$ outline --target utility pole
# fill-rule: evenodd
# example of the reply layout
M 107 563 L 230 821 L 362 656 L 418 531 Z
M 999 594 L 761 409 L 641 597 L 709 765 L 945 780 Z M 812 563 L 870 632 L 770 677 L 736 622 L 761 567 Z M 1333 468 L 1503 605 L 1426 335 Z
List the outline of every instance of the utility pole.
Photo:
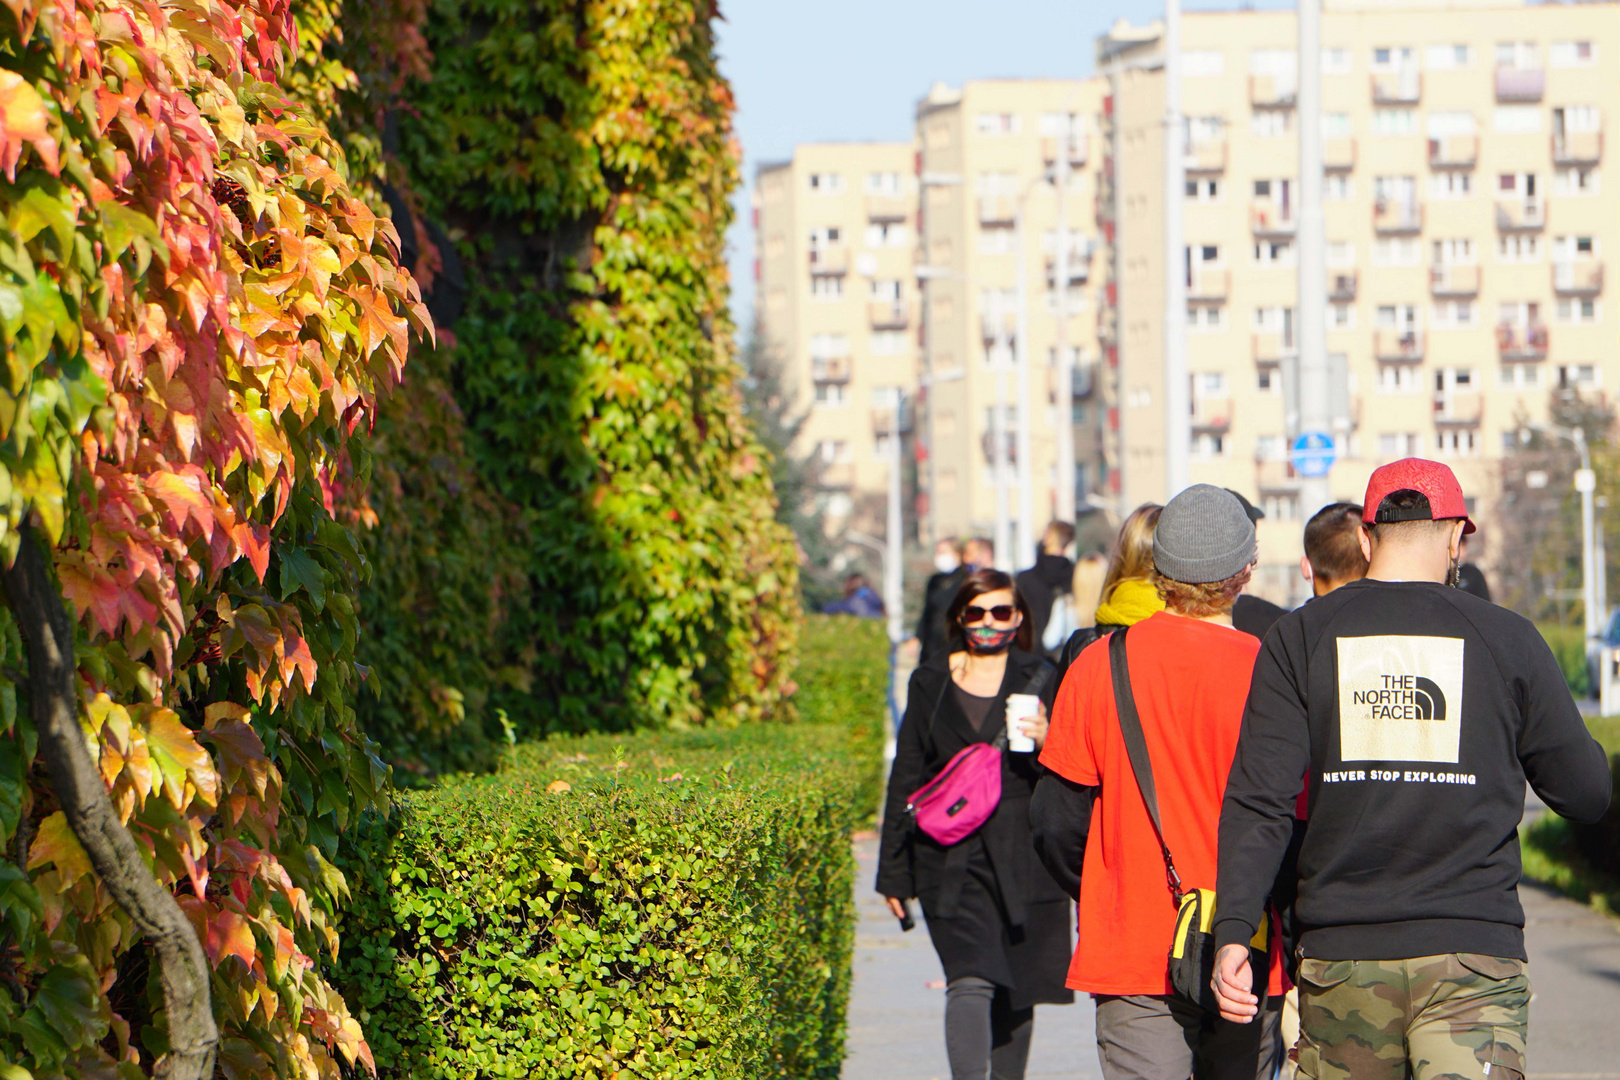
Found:
M 1186 276 L 1187 260 L 1184 238 L 1185 166 L 1185 120 L 1181 112 L 1180 57 L 1180 0 L 1167 0 L 1164 37 L 1165 143 L 1164 217 L 1166 290 L 1164 320 L 1165 440 L 1166 463 L 1164 501 L 1169 500 L 1189 485 L 1190 429 L 1191 402 L 1186 350 Z
M 991 421 L 992 452 L 991 456 L 995 491 L 995 520 L 993 538 L 996 568 L 1008 571 L 1012 570 L 1008 488 L 1010 479 L 1007 466 L 1006 394 L 1006 357 L 1010 349 L 1006 329 L 1006 321 L 1001 289 L 997 288 L 990 292 L 989 314 L 992 320 L 993 348 L 991 371 L 994 384 L 994 403 Z
M 1595 508 L 1594 503 L 1596 482 L 1583 427 L 1574 426 L 1569 433 L 1580 455 L 1581 467 L 1575 477 L 1575 486 L 1581 497 L 1582 533 L 1582 589 L 1586 646 L 1590 649 L 1591 641 L 1601 633 L 1602 628 L 1596 574 Z
M 888 633 L 891 645 L 898 645 L 905 637 L 902 619 L 903 593 L 902 508 L 902 437 L 903 391 L 899 386 L 892 388 L 890 438 L 887 457 L 889 466 L 887 515 L 885 539 L 884 596 Z
M 1016 405 L 1015 458 L 1018 505 L 1015 552 L 1008 566 L 1014 570 L 1034 565 L 1032 450 L 1030 403 L 1031 392 L 1028 347 L 1028 291 L 1026 218 L 1023 198 L 1018 201 L 1015 216 L 1016 273 L 1017 302 L 1014 361 L 1016 365 Z
M 1073 422 L 1073 366 L 1068 355 L 1070 246 L 1066 198 L 1069 179 L 1071 149 L 1078 134 L 1073 130 L 1078 118 L 1074 113 L 1065 114 L 1055 169 L 1056 184 L 1057 246 L 1054 261 L 1056 319 L 1054 338 L 1057 366 L 1056 496 L 1055 518 L 1073 523 L 1076 519 L 1076 470 Z
M 1296 117 L 1299 129 L 1299 147 L 1297 231 L 1298 283 L 1297 313 L 1299 434 L 1328 433 L 1332 425 L 1325 333 L 1326 276 L 1323 198 L 1323 171 L 1321 121 L 1321 80 L 1319 64 L 1321 53 L 1321 0 L 1297 0 L 1298 54 L 1296 65 Z M 1300 517 L 1306 521 L 1331 500 L 1327 469 L 1302 470 Z

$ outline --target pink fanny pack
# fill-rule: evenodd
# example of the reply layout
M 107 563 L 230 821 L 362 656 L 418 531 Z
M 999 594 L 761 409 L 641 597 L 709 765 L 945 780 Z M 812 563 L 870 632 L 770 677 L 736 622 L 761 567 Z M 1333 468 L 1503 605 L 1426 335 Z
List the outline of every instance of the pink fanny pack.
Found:
M 974 743 L 957 752 L 932 780 L 909 795 L 906 808 L 917 827 L 941 845 L 950 846 L 962 841 L 982 826 L 996 810 L 1002 794 L 1002 754 L 1007 738 L 1004 724 L 993 743 Z M 1023 691 L 1038 696 L 1052 671 L 1050 665 L 1043 665 Z
M 976 743 L 966 747 L 953 756 L 936 777 L 908 797 L 906 810 L 913 815 L 917 827 L 942 845 L 949 846 L 959 842 L 981 827 L 998 806 L 1002 791 L 1002 755 L 998 745 Z

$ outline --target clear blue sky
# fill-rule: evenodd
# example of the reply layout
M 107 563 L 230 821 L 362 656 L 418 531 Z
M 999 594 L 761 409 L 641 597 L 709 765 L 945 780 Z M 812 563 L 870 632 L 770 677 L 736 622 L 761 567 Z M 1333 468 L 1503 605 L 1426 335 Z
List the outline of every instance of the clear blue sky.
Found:
M 745 330 L 752 311 L 752 237 L 748 228 L 747 189 L 757 163 L 788 158 L 796 144 L 817 141 L 910 140 L 914 105 L 936 80 L 956 85 L 967 79 L 1001 77 L 1083 77 L 1091 73 L 1095 38 L 1121 16 L 1140 24 L 1162 14 L 1162 0 L 1002 0 L 994 5 L 981 0 L 722 0 L 720 32 L 721 69 L 731 80 L 738 101 L 737 129 L 744 151 L 744 189 L 738 194 L 738 221 L 730 237 L 734 313 Z M 1185 8 L 1292 7 L 1291 1 L 1184 0 Z

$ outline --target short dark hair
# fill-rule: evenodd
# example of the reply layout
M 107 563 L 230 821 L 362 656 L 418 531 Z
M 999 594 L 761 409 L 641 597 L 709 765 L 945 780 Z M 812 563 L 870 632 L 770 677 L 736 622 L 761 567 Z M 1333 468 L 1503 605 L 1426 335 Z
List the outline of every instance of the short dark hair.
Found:
M 1314 577 L 1324 581 L 1343 583 L 1361 579 L 1367 573 L 1368 563 L 1362 552 L 1358 536 L 1364 507 L 1356 504 L 1340 502 L 1325 506 L 1311 518 L 1304 530 L 1304 549 Z
M 1014 647 L 1027 652 L 1033 651 L 1033 622 L 1027 603 L 1020 593 L 1012 576 L 999 570 L 984 568 L 970 573 L 963 582 L 946 613 L 947 633 L 952 641 L 965 640 L 965 633 L 960 620 L 965 609 L 974 599 L 986 593 L 1003 590 L 1012 590 L 1017 611 L 1023 616 L 1014 640 Z

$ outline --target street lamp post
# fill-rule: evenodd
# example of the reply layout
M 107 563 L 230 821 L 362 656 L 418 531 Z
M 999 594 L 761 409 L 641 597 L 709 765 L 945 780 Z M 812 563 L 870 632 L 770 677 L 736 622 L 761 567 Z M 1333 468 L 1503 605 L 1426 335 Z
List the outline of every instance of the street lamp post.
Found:
M 1574 478 L 1574 485 L 1581 498 L 1582 532 L 1582 591 L 1585 636 L 1588 649 L 1601 632 L 1603 613 L 1600 608 L 1603 601 L 1597 578 L 1597 564 L 1599 557 L 1597 545 L 1594 502 L 1596 485 L 1584 428 L 1531 423 L 1521 430 L 1521 441 L 1528 442 L 1531 428 L 1571 441 L 1579 454 L 1581 465 Z

